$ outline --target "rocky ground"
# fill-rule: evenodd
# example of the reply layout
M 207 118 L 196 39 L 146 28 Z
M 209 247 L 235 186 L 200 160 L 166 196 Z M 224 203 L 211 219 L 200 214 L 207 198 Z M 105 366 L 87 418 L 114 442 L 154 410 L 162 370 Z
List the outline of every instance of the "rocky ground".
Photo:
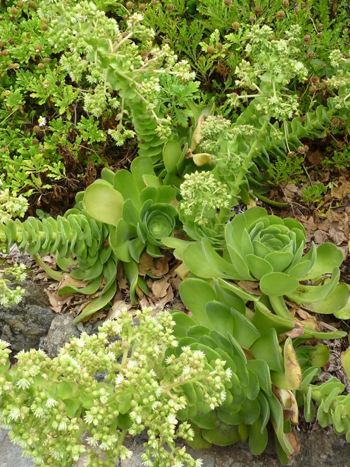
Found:
M 306 433 L 300 433 L 301 449 L 300 453 L 293 460 L 289 465 L 295 467 L 350 467 L 350 445 L 342 438 L 331 432 L 317 430 Z M 200 457 L 203 461 L 203 467 L 278 467 L 280 464 L 273 453 L 268 452 L 261 456 L 254 456 L 249 452 L 247 447 L 239 445 L 235 445 L 228 448 L 213 448 L 200 452 L 192 452 L 195 458 Z M 0 430 L 0 467 L 34 467 L 34 464 L 28 459 L 22 457 L 20 449 L 12 444 L 4 430 Z M 134 454 L 133 458 L 122 463 L 121 467 L 142 467 L 140 458 L 141 448 L 141 444 L 135 443 L 132 447 Z

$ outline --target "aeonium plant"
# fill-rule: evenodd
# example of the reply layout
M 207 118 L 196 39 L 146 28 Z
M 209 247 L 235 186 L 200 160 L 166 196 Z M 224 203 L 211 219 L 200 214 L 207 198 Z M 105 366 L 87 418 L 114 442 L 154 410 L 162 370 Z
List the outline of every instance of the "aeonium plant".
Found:
M 148 158 L 137 158 L 131 165 L 130 171 L 123 169 L 115 173 L 106 168 L 102 172 L 102 178 L 92 183 L 78 199 L 81 199 L 81 205 L 91 217 L 105 224 L 112 226 L 109 244 L 119 259 L 125 262 L 138 262 L 143 251 L 147 251 L 150 256 L 157 257 L 163 256 L 160 250 L 162 244 L 162 238 L 171 235 L 176 225 L 177 213 L 175 206 L 177 190 L 169 185 L 162 185 L 159 179 L 155 174 L 152 163 Z
M 63 285 L 59 290 L 59 294 L 63 296 L 76 293 L 87 295 L 96 295 L 96 298 L 86 305 L 76 321 L 84 319 L 106 306 L 116 294 L 118 282 L 117 277 L 118 268 L 123 270 L 130 285 L 130 296 L 133 303 L 137 301 L 136 292 L 138 287 L 146 293 L 148 289 L 145 281 L 140 277 L 138 265 L 142 253 L 145 252 L 154 258 L 162 256 L 162 238 L 171 235 L 177 222 L 176 189 L 167 185 L 162 185 L 154 171 L 152 161 L 148 158 L 138 158 L 133 161 L 130 171 L 122 169 L 115 173 L 108 169 L 102 170 L 102 178 L 95 181 L 83 192 L 79 193 L 76 198 L 76 206 L 57 218 L 48 217 L 41 220 L 31 217 L 22 222 L 18 220 L 9 222 L 0 226 L 0 248 L 7 251 L 11 245 L 17 244 L 20 250 L 30 252 L 53 279 L 63 281 Z M 43 263 L 40 255 L 55 254 L 57 265 L 66 275 L 59 271 L 53 270 Z
M 227 281 L 248 281 L 257 282 L 260 296 L 267 298 L 276 314 L 287 318 L 291 316 L 286 304 L 286 299 L 312 311 L 323 314 L 333 314 L 340 319 L 350 319 L 349 293 L 349 285 L 340 282 L 340 266 L 343 260 L 342 252 L 333 244 L 327 243 L 317 246 L 313 244 L 305 254 L 306 242 L 305 228 L 297 221 L 290 218 L 283 219 L 274 215 L 269 215 L 264 208 L 254 207 L 237 216 L 225 226 L 225 241 L 223 249 L 217 251 L 205 238 L 199 242 L 187 242 L 176 239 L 168 239 L 164 240 L 167 245 L 175 248 L 175 254 L 184 264 L 192 274 L 199 277 L 223 281 L 227 286 L 236 287 Z

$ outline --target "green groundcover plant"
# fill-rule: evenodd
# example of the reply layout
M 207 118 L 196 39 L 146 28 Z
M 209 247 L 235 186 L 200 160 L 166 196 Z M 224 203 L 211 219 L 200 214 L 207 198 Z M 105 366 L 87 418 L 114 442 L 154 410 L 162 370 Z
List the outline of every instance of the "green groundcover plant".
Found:
M 58 2 L 7 2 L 6 6 L 0 5 L 0 57 L 0 93 L 2 97 L 0 107 L 1 168 L 2 178 L 6 186 L 29 194 L 50 188 L 52 183 L 64 177 L 66 168 L 71 171 L 89 163 L 104 165 L 107 157 L 113 159 L 116 149 L 137 134 L 140 141 L 140 153 L 146 148 L 155 156 L 159 151 L 171 125 L 185 125 L 189 111 L 185 105 L 187 100 L 195 100 L 198 95 L 198 84 L 185 61 L 179 61 L 168 46 L 159 47 L 155 43 L 153 30 L 142 24 L 142 14 L 132 15 L 124 21 L 122 13 L 109 18 L 104 11 L 104 2 L 62 0 Z M 149 129 L 155 133 L 156 140 L 146 136 Z M 107 64 L 102 61 L 108 62 L 114 70 L 108 74 Z M 115 58 L 110 64 L 107 59 L 108 53 Z
M 267 24 L 276 31 L 278 38 L 296 24 L 300 25 L 300 51 L 305 61 L 309 62 L 314 74 L 322 76 L 327 70 L 328 61 L 327 52 L 336 42 L 343 51 L 349 44 L 349 6 L 347 1 L 332 2 L 311 0 L 304 2 L 287 0 L 271 2 L 267 0 L 251 1 L 225 0 L 158 0 L 149 2 L 135 1 L 123 1 L 130 13 L 141 12 L 145 17 L 146 24 L 152 27 L 161 38 L 168 43 L 177 54 L 188 59 L 198 76 L 206 87 L 211 86 L 219 96 L 232 87 L 233 79 L 232 75 L 238 62 L 245 38 L 252 25 Z
M 120 280 L 128 279 L 130 303 L 149 293 L 146 276 L 139 273 L 143 255 L 157 259 L 174 248 L 174 256 L 181 261 L 179 295 L 188 312 L 121 311 L 115 320 L 105 322 L 95 335 L 72 339 L 53 360 L 37 349 L 17 355 L 17 363 L 10 365 L 8 345 L 0 342 L 0 422 L 10 429 L 11 436 L 38 465 L 71 466 L 80 461 L 92 466 L 112 465 L 131 456 L 126 442 L 132 437 L 147 434 L 142 461 L 149 466 L 200 466 L 180 444 L 181 440 L 196 448 L 247 442 L 252 454 L 262 454 L 271 439 L 282 463 L 288 462 L 298 449 L 293 427 L 299 423 L 301 409 L 307 422 L 317 420 L 322 427 L 331 426 L 350 442 L 350 399 L 342 382 L 333 377 L 322 383 L 317 379 L 330 360 L 327 341 L 347 337 L 334 320 L 350 320 L 350 286 L 339 279 L 344 254 L 332 243 L 307 246 L 306 230 L 296 219 L 276 217 L 259 206 L 236 214 L 256 196 L 264 201 L 271 185 L 296 180 L 306 181 L 303 164 L 309 140 L 346 138 L 350 125 L 350 71 L 347 2 L 258 2 L 170 0 L 146 2 L 26 0 L 0 3 L 0 42 L 0 250 L 6 252 L 14 245 L 30 253 L 51 277 L 63 283 L 59 296 L 81 293 L 91 298 L 74 322 L 82 321 L 111 304 L 117 294 Z M 28 204 L 22 195 L 44 190 L 70 170 L 90 163 L 104 167 L 99 178 L 76 196 L 75 206 L 60 216 L 24 217 Z M 17 266 L 0 273 L 0 304 L 11 305 L 20 300 L 20 289 L 9 287 L 9 279 L 23 280 L 24 268 Z M 133 137 L 137 142 L 137 154 L 128 169 L 111 171 L 106 164 Z M 327 187 L 318 181 L 303 192 L 304 201 L 317 202 Z M 347 148 L 324 160 L 325 166 L 347 169 Z M 340 357 L 345 376 L 350 379 L 350 354 L 348 349 Z M 49 254 L 56 258 L 56 270 L 49 267 L 41 258 Z M 330 315 L 326 325 L 313 314 Z

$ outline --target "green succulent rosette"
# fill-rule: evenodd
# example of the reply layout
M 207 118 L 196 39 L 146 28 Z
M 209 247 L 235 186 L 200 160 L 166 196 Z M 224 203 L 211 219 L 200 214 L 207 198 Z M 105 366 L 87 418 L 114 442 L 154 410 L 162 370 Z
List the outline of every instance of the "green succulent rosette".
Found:
M 184 244 L 177 240 L 167 240 L 165 244 L 176 248 L 175 253 L 195 276 L 210 279 L 220 279 L 238 281 L 258 281 L 260 292 L 268 297 L 274 304 L 278 304 L 278 297 L 285 296 L 292 301 L 318 313 L 333 314 L 344 319 L 350 318 L 349 287 L 345 284 L 339 283 L 340 275 L 339 267 L 343 260 L 342 252 L 333 244 L 327 243 L 317 246 L 313 244 L 307 253 L 305 253 L 306 235 L 304 227 L 296 220 L 289 218 L 283 219 L 274 215 L 269 215 L 264 208 L 254 207 L 235 217 L 225 228 L 225 245 L 221 254 L 206 240 Z
M 91 184 L 84 194 L 83 206 L 90 216 L 107 225 L 109 230 L 109 244 L 117 258 L 124 263 L 139 262 L 141 254 L 145 251 L 152 256 L 157 257 L 162 256 L 160 249 L 162 245 L 161 239 L 171 235 L 176 223 L 177 211 L 173 205 L 177 192 L 174 187 L 167 185 L 162 185 L 155 173 L 151 161 L 140 158 L 133 161 L 130 171 L 122 169 L 115 173 L 106 168 L 102 172 L 102 178 Z
M 165 237 L 171 236 L 176 224 L 177 210 L 172 206 L 165 203 L 154 203 L 150 200 L 146 201 L 141 210 L 140 217 L 140 221 L 138 225 L 138 233 L 145 243 L 158 247 L 162 245 L 161 239 Z

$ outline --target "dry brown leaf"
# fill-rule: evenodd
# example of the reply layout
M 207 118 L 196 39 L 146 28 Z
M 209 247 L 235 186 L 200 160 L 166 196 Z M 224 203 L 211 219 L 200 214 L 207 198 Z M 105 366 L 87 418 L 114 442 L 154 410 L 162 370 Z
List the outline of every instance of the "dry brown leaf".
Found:
M 148 297 L 145 296 L 139 300 L 139 304 L 141 308 L 145 308 L 152 307 L 154 305 Z
M 261 295 L 258 282 L 250 281 L 239 281 L 238 284 L 243 290 L 254 295 Z
M 45 292 L 47 293 L 51 308 L 56 313 L 61 313 L 64 304 L 63 302 L 57 294 L 56 292 L 52 292 L 48 290 Z
M 180 285 L 182 281 L 179 276 L 178 277 L 177 275 L 171 278 L 170 279 L 170 283 L 173 289 L 175 290 L 179 290 Z
M 314 240 L 316 244 L 321 244 L 325 242 L 328 238 L 328 237 L 327 233 L 319 229 L 315 231 L 314 236 Z
M 152 284 L 151 288 L 153 296 L 157 299 L 165 297 L 167 293 L 168 288 L 170 287 L 170 283 L 169 283 L 167 278 L 165 278 L 160 280 L 152 282 Z
M 347 237 L 344 233 L 344 232 L 334 227 L 330 227 L 328 235 L 331 240 L 337 245 L 339 245 L 347 241 Z
M 158 258 L 154 258 L 144 252 L 140 259 L 139 267 L 140 275 L 144 276 L 147 275 L 155 278 L 162 277 L 169 272 L 169 259 L 165 256 Z
M 173 301 L 174 297 L 174 295 L 172 287 L 169 287 L 165 296 L 155 303 L 155 304 L 158 308 L 162 309 L 169 303 Z
M 337 199 L 342 200 L 347 196 L 350 194 L 350 181 L 347 180 L 346 177 L 343 176 L 339 178 L 339 184 L 336 186 L 332 188 L 332 192 L 331 193 L 333 198 Z
M 113 304 L 107 315 L 107 319 L 115 319 L 119 316 L 122 311 L 128 310 L 132 308 L 132 305 L 122 300 L 118 300 L 113 303 Z
M 304 328 L 302 324 L 298 322 L 296 322 L 296 324 L 294 328 L 290 331 L 285 334 L 293 339 L 296 338 L 297 338 L 303 335 L 304 333 Z
M 293 344 L 291 339 L 286 339 L 284 346 L 284 360 L 285 378 L 288 384 L 288 387 L 292 389 L 297 389 L 300 387 L 302 375 L 301 367 L 300 367 Z
M 316 318 L 305 310 L 296 306 L 296 305 L 289 302 L 288 303 L 290 306 L 291 311 L 293 312 L 296 317 L 298 316 L 301 320 L 301 321 L 297 319 L 296 324 L 296 326 L 301 326 L 303 329 L 306 325 L 309 328 L 316 330 L 319 330 L 319 324 Z
M 118 285 L 120 290 L 127 290 L 128 288 L 128 283 L 126 278 L 124 274 L 123 268 L 122 268 L 120 263 L 118 264 L 117 275 L 117 279 Z
M 63 277 L 63 278 L 60 282 L 58 287 L 61 288 L 65 286 L 83 287 L 86 286 L 86 282 L 79 280 L 75 279 L 68 274 L 64 274 Z
M 299 192 L 299 188 L 296 185 L 292 184 L 288 184 L 284 186 L 283 191 L 284 196 L 286 199 L 287 200 L 293 199 L 296 193 L 297 194 Z
M 298 439 L 294 432 L 288 432 L 290 433 L 285 433 L 293 449 L 293 454 L 291 455 L 295 455 L 299 453 L 300 451 L 300 444 Z

